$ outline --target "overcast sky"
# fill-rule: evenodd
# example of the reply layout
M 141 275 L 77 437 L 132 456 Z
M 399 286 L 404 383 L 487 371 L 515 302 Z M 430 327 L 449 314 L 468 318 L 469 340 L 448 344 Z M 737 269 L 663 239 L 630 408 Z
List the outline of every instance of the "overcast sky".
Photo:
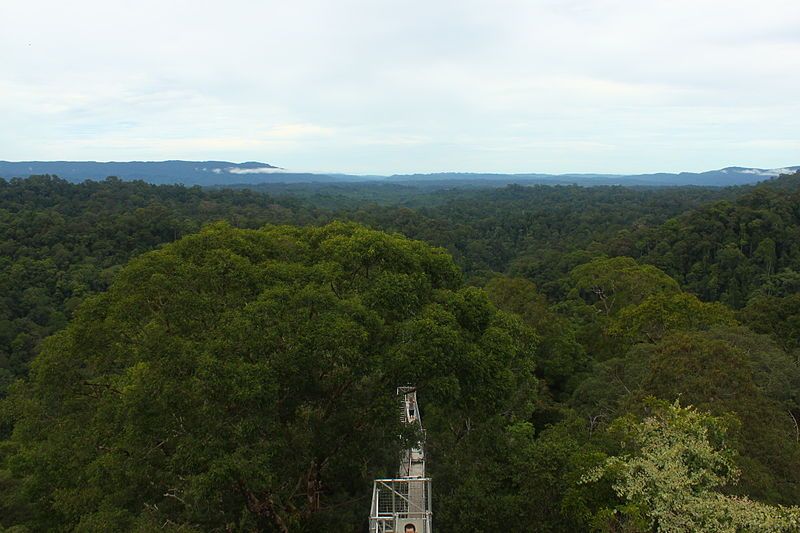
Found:
M 621 172 L 704 170 L 732 165 L 774 167 L 800 164 L 800 0 L 436 0 L 414 1 L 352 0 L 0 0 L 0 160 L 115 160 L 210 159 L 262 161 L 290 169 L 369 173 L 448 171 L 547 172 Z

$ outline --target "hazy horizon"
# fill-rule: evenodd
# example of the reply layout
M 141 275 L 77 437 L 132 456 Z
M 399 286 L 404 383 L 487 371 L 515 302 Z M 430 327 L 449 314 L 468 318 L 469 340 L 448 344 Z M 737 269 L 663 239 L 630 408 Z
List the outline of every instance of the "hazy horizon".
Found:
M 722 187 L 752 184 L 800 171 L 800 165 L 771 169 L 732 167 L 695 172 L 660 172 L 632 174 L 574 173 L 557 174 L 534 172 L 525 173 L 457 172 L 427 173 L 361 174 L 330 172 L 300 172 L 273 166 L 260 162 L 202 161 L 171 160 L 167 161 L 107 161 L 43 161 L 11 162 L 0 160 L 0 178 L 9 179 L 43 175 L 57 176 L 71 182 L 81 182 L 86 180 L 101 181 L 111 176 L 124 180 L 141 180 L 154 184 L 175 184 L 209 186 L 254 186 L 284 184 L 325 186 L 333 184 L 424 183 L 452 184 L 459 187 L 473 187 L 490 183 L 497 187 L 512 184 L 572 184 L 586 186 L 618 185 L 637 186 L 679 186 L 688 185 L 708 187 Z
M 296 169 L 282 167 L 267 161 L 235 161 L 227 159 L 186 160 L 172 158 L 159 160 L 30 160 L 16 161 L 0 159 L 0 163 L 22 164 L 29 163 L 43 163 L 50 164 L 54 163 L 75 164 L 88 163 L 111 164 L 150 163 L 155 164 L 175 162 L 186 163 L 228 163 L 236 165 L 252 164 L 254 163 L 270 165 L 271 168 L 261 167 L 250 170 L 240 169 L 232 169 L 233 174 L 274 174 L 286 173 L 332 175 L 370 176 L 389 177 L 393 175 L 425 175 L 448 174 L 463 175 L 467 174 L 486 175 L 532 175 L 536 174 L 556 176 L 600 175 L 635 176 L 639 175 L 672 174 L 699 174 L 707 172 L 723 171 L 729 168 L 743 168 L 745 173 L 754 170 L 772 171 L 771 174 L 758 174 L 763 176 L 778 175 L 784 173 L 793 173 L 800 164 L 793 164 L 763 167 L 754 167 L 742 165 L 728 165 L 719 168 L 687 169 L 670 171 L 654 170 L 621 173 L 615 172 L 542 172 L 535 169 L 517 172 L 506 172 L 463 170 L 416 171 L 412 172 L 358 173 L 344 170 Z

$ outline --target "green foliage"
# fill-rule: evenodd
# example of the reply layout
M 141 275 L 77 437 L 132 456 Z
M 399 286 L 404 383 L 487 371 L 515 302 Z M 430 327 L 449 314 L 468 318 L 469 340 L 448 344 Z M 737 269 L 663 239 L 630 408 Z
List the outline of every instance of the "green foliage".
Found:
M 495 277 L 486 285 L 485 289 L 493 303 L 499 308 L 517 314 L 540 335 L 541 341 L 537 359 L 537 369 L 553 392 L 557 394 L 568 389 L 569 380 L 585 369 L 588 363 L 588 359 L 585 348 L 578 341 L 578 333 L 576 325 L 567 318 L 554 311 L 548 304 L 545 297 L 538 292 L 534 283 L 522 278 Z
M 539 185 L 529 186 L 512 185 L 495 189 L 490 183 L 476 190 L 443 183 L 426 195 L 414 196 L 406 192 L 392 206 L 377 198 L 375 203 L 353 202 L 344 196 L 339 205 L 328 197 L 304 196 L 309 202 L 338 210 L 337 214 L 373 227 L 393 231 L 446 248 L 467 274 L 483 282 L 495 271 L 530 279 L 551 299 L 563 298 L 561 279 L 576 266 L 590 260 L 601 252 L 610 255 L 628 255 L 639 231 L 657 227 L 670 218 L 710 201 L 733 198 L 744 191 L 739 188 L 714 188 L 692 187 L 659 188 L 554 186 Z
M 704 330 L 716 325 L 736 325 L 733 312 L 722 304 L 701 302 L 696 296 L 686 293 L 657 293 L 647 297 L 638 305 L 633 305 L 623 308 L 612 321 L 608 329 L 610 334 L 625 338 L 629 343 L 644 342 L 656 342 L 670 332 L 688 330 Z
M 658 227 L 642 228 L 632 240 L 632 247 L 624 249 L 625 253 L 657 266 L 679 281 L 685 289 L 696 294 L 705 301 L 719 301 L 735 308 L 742 308 L 752 296 L 759 292 L 777 296 L 785 296 L 799 290 L 798 273 L 800 269 L 800 192 L 797 187 L 798 177 L 787 176 L 759 185 L 733 201 L 722 201 L 686 213 Z
M 439 190 L 442 185 L 415 192 L 406 186 L 330 185 L 325 193 L 302 186 L 272 186 L 267 195 L 239 187 L 234 190 L 145 184 L 110 178 L 104 181 L 75 184 L 48 175 L 0 182 L 0 398 L 13 379 L 26 374 L 28 365 L 43 339 L 63 327 L 81 301 L 89 295 L 106 289 L 115 272 L 132 257 L 199 230 L 206 223 L 224 219 L 236 227 L 255 228 L 267 223 L 306 225 L 341 219 L 357 221 L 378 229 L 394 231 L 446 248 L 474 281 L 490 279 L 492 270 L 508 269 L 538 282 L 550 297 L 560 296 L 560 277 L 595 255 L 583 249 L 608 241 L 627 226 L 650 227 L 705 201 L 731 196 L 735 190 L 695 188 L 649 189 L 610 187 L 545 186 Z M 611 246 L 613 254 L 626 241 L 618 236 Z
M 742 321 L 754 331 L 759 333 L 770 334 L 776 342 L 797 359 L 800 360 L 800 294 L 793 294 L 783 297 L 762 295 L 752 298 L 744 309 L 740 311 L 739 316 Z
M 458 481 L 452 484 L 453 490 L 437 498 L 436 526 L 448 531 L 472 530 L 477 531 L 516 531 L 567 532 L 587 530 L 592 514 L 592 509 L 614 497 L 609 484 L 601 488 L 581 486 L 579 482 L 584 473 L 602 463 L 606 456 L 598 443 L 592 440 L 582 421 L 570 417 L 538 434 L 531 423 L 520 421 L 501 430 L 498 439 L 487 439 L 467 449 L 459 444 L 454 452 L 463 457 L 456 470 L 439 471 L 436 478 L 437 482 L 451 477 Z
M 629 350 L 625 357 L 612 359 L 601 364 L 576 390 L 573 397 L 573 405 L 585 416 L 600 423 L 609 422 L 629 412 L 641 412 L 642 399 L 650 395 L 670 402 L 679 399 L 719 415 L 734 413 L 741 422 L 741 427 L 735 434 L 735 447 L 740 452 L 739 461 L 742 471 L 742 482 L 739 488 L 743 493 L 775 503 L 790 503 L 798 500 L 800 453 L 794 421 L 797 412 L 796 393 L 798 381 L 798 368 L 790 358 L 768 339 L 741 328 L 720 328 L 707 331 L 671 333 L 654 344 L 640 344 Z
M 654 412 L 638 423 L 631 417 L 620 418 L 611 429 L 624 433 L 629 450 L 627 454 L 610 458 L 600 467 L 593 470 L 583 478 L 583 482 L 592 482 L 606 476 L 614 480 L 613 489 L 626 505 L 597 515 L 595 524 L 616 532 L 618 523 L 635 526 L 632 530 L 677 533 L 689 531 L 714 533 L 747 531 L 760 532 L 788 532 L 800 529 L 800 507 L 768 506 L 745 498 L 725 495 L 720 490 L 737 481 L 738 473 L 726 437 L 727 427 L 724 420 L 703 413 L 691 407 L 682 407 L 676 404 L 653 404 Z M 641 527 L 641 517 L 647 517 L 646 527 Z
M 416 383 L 423 399 L 429 438 L 435 443 L 486 441 L 516 417 L 530 413 L 535 395 L 533 355 L 537 339 L 517 318 L 498 312 L 480 290 L 460 287 L 461 274 L 443 250 L 354 225 L 334 224 L 315 229 L 271 227 L 252 232 L 218 224 L 136 259 L 122 270 L 106 293 L 87 299 L 66 329 L 47 340 L 33 365 L 30 382 L 15 385 L 3 408 L 15 423 L 12 438 L 4 443 L 0 524 L 34 529 L 129 530 L 165 523 L 202 530 L 314 530 L 357 523 L 365 508 L 371 478 L 392 472 L 400 446 L 394 387 L 399 383 Z M 460 456 L 440 453 L 432 446 L 432 465 L 446 471 Z M 458 433 L 465 423 L 472 431 L 466 438 Z M 446 475 L 436 487 L 447 494 Z
M 650 265 L 641 265 L 630 257 L 598 258 L 574 268 L 565 282 L 569 286 L 568 299 L 559 306 L 559 310 L 572 318 L 573 322 L 579 324 L 578 339 L 596 360 L 604 360 L 618 356 L 624 352 L 629 341 L 615 326 L 632 315 L 639 316 L 632 309 L 648 300 L 670 298 L 681 292 L 678 284 L 663 272 Z
M 435 525 L 440 530 L 525 530 L 564 532 L 610 527 L 617 531 L 649 531 L 652 518 L 641 491 L 624 498 L 611 485 L 621 482 L 619 463 L 594 484 L 579 482 L 611 456 L 642 460 L 641 448 L 618 429 L 649 416 L 714 426 L 707 416 L 724 417 L 730 426 L 722 443 L 709 433 L 710 451 L 723 454 L 740 477 L 706 489 L 689 514 L 740 524 L 748 531 L 756 514 L 765 525 L 777 516 L 769 505 L 800 502 L 800 264 L 798 176 L 783 177 L 752 188 L 523 187 L 363 186 L 358 184 L 262 187 L 277 197 L 246 190 L 201 189 L 108 180 L 77 185 L 45 176 L 0 182 L 0 399 L 0 451 L 0 527 L 16 531 L 61 530 L 114 531 L 315 530 L 364 528 L 371 477 L 393 474 L 404 433 L 396 422 L 394 386 L 417 383 L 428 435 L 428 467 L 434 478 Z M 712 415 L 653 414 L 647 396 L 692 403 Z M 425 241 L 439 249 L 349 223 L 320 226 L 332 220 L 352 221 Z M 691 430 L 692 446 L 703 443 Z
M 204 223 L 224 218 L 239 226 L 257 227 L 267 223 L 306 223 L 320 220 L 319 212 L 288 199 L 277 202 L 268 196 L 246 191 L 204 191 L 198 187 L 156 186 L 138 182 L 125 182 L 112 178 L 104 181 L 75 184 L 49 176 L 39 176 L 26 179 L 0 180 L 0 397 L 15 378 L 26 374 L 29 361 L 37 351 L 42 340 L 63 327 L 79 303 L 89 295 L 105 289 L 116 271 L 132 257 L 199 230 Z
M 579 296 L 607 316 L 612 316 L 627 306 L 640 304 L 648 296 L 663 293 L 676 293 L 680 290 L 677 282 L 660 270 L 650 265 L 640 265 L 634 259 L 627 257 L 616 257 L 614 258 L 597 258 L 586 264 L 576 267 L 570 274 L 571 296 Z

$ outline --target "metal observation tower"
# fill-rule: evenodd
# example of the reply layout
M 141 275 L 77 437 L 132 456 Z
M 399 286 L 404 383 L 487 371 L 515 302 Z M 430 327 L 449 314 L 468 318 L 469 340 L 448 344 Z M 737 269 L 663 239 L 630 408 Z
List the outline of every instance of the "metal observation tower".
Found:
M 374 480 L 370 518 L 370 533 L 404 533 L 409 530 L 419 533 L 431 533 L 431 479 L 425 476 L 424 432 L 417 403 L 415 387 L 398 387 L 397 392 L 399 397 L 400 419 L 403 424 L 414 424 L 418 429 L 422 439 L 403 452 L 397 478 Z

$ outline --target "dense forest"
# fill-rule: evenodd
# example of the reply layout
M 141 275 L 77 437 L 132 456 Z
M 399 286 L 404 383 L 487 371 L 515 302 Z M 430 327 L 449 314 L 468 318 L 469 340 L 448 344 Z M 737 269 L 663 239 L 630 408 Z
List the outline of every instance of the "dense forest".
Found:
M 366 184 L 209 189 L 107 179 L 74 184 L 50 175 L 0 181 L 0 531 L 365 531 L 372 478 L 393 474 L 402 439 L 415 439 L 396 419 L 395 385 L 415 383 L 424 415 L 436 530 L 573 532 L 724 531 L 799 531 L 800 497 L 800 172 L 748 186 L 726 188 L 582 186 L 429 187 Z

